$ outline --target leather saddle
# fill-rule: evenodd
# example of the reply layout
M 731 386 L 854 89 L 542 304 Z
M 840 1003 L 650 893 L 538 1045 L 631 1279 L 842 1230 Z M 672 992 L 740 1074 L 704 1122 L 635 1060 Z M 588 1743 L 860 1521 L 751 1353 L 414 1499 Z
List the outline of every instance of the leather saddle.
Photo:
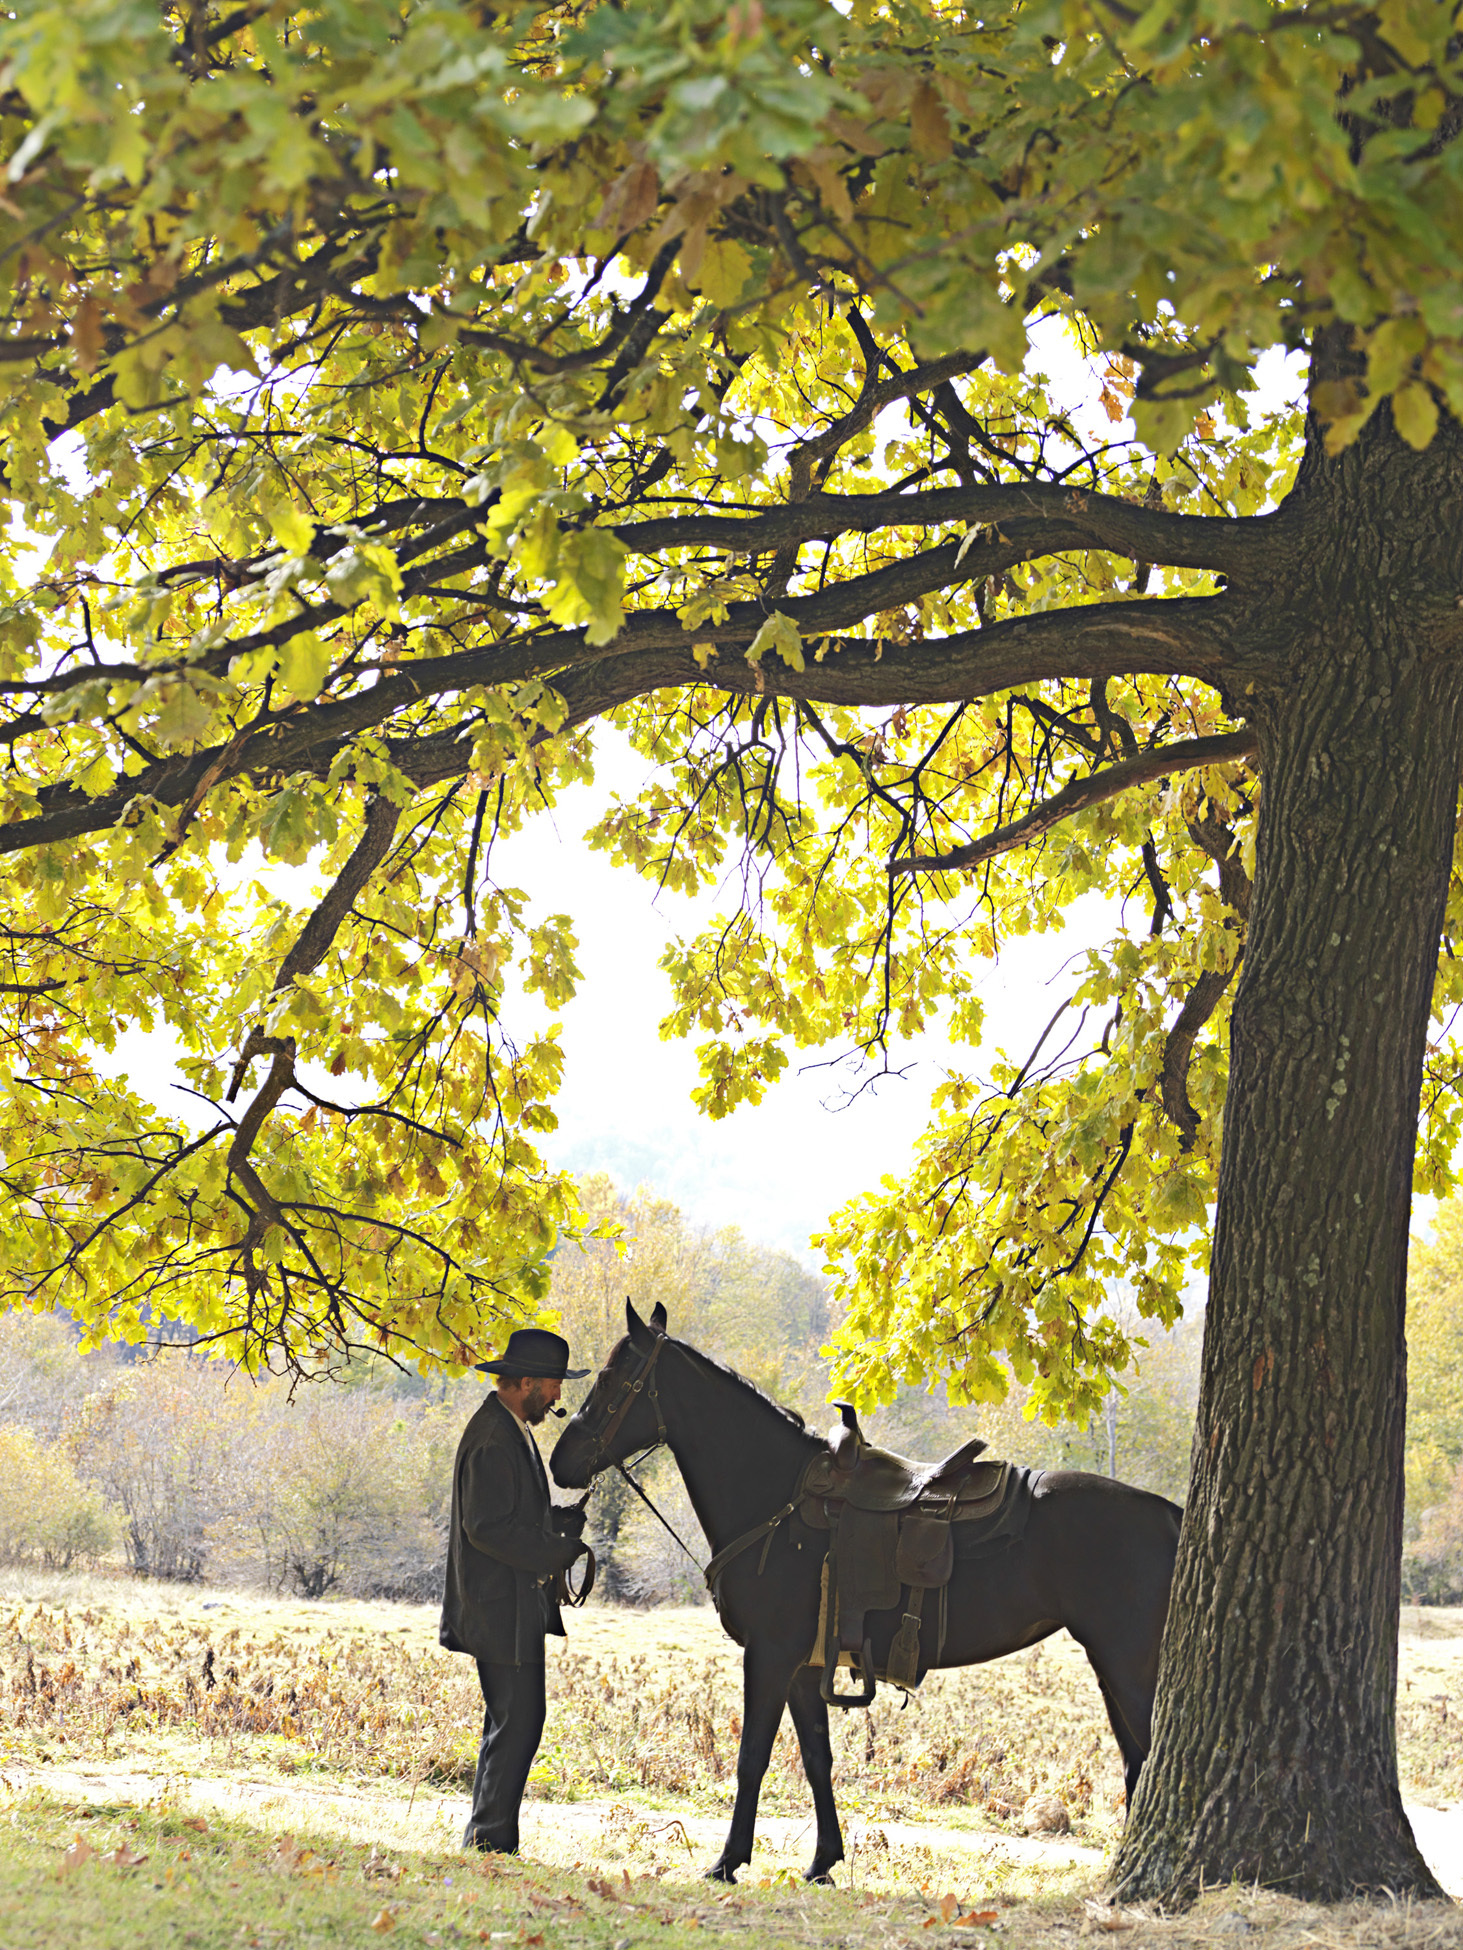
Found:
M 993 1535 L 1012 1488 L 1010 1464 L 979 1459 L 987 1444 L 975 1437 L 936 1464 L 919 1463 L 867 1443 L 852 1405 L 839 1402 L 840 1422 L 830 1431 L 827 1450 L 810 1461 L 800 1486 L 799 1515 L 813 1528 L 830 1532 L 818 1629 L 808 1664 L 822 1667 L 821 1692 L 828 1702 L 845 1707 L 868 1706 L 876 1695 L 876 1679 L 866 1614 L 905 1606 L 882 1676 L 908 1690 L 919 1682 L 921 1622 L 926 1591 L 940 1590 L 940 1611 L 935 1658 L 945 1637 L 945 1592 L 954 1568 L 953 1523 L 979 1523 Z M 839 1693 L 836 1682 L 838 1666 L 847 1664 L 859 1671 L 860 1691 Z
M 1003 1465 L 988 1462 L 977 1472 L 977 1459 L 988 1446 L 980 1437 L 970 1439 L 939 1463 L 920 1463 L 869 1444 L 862 1434 L 853 1405 L 835 1402 L 841 1419 L 828 1433 L 828 1457 L 818 1457 L 804 1482 L 804 1491 L 871 1513 L 904 1512 L 928 1498 L 954 1498 L 958 1503 L 984 1499 Z

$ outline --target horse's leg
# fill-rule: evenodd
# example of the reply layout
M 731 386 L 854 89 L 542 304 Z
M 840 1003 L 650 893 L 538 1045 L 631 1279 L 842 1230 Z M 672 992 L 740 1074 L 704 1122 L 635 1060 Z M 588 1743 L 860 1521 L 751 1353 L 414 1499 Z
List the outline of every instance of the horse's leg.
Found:
M 1110 1724 L 1122 1754 L 1127 1809 L 1131 1809 L 1140 1773 L 1151 1746 L 1151 1698 L 1146 1699 L 1140 1689 L 1116 1687 L 1093 1661 Z
M 831 1866 L 844 1859 L 843 1840 L 831 1782 L 832 1763 L 828 1708 L 820 1693 L 820 1673 L 804 1665 L 795 1675 L 787 1699 L 799 1743 L 804 1770 L 812 1792 L 816 1817 L 817 1837 L 814 1856 L 804 1878 L 811 1882 L 828 1881 Z
M 737 1871 L 750 1861 L 760 1789 L 795 1671 L 804 1653 L 754 1639 L 747 1645 L 744 1657 L 744 1695 L 743 1718 L 737 1765 L 737 1788 L 730 1831 L 720 1857 L 707 1873 L 708 1879 L 734 1883 Z

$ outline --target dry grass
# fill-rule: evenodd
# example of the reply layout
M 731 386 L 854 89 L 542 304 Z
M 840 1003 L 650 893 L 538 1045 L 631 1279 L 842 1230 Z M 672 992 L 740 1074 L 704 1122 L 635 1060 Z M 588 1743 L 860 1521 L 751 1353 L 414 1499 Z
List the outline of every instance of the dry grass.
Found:
M 440 1651 L 431 1608 L 374 1603 L 311 1604 L 100 1579 L 50 1577 L 0 1586 L 0 1760 L 183 1760 L 204 1771 L 243 1764 L 464 1787 L 470 1780 L 480 1706 L 470 1662 Z M 1100 1843 L 1115 1832 L 1123 1801 L 1117 1754 L 1086 1659 L 1063 1635 L 1017 1657 L 931 1678 L 907 1707 L 886 1688 L 872 1712 L 834 1714 L 835 1767 L 842 1807 L 876 1821 L 985 1819 L 1004 1825 L 1033 1792 L 1058 1794 L 1081 1836 Z M 740 1722 L 740 1657 L 707 1610 L 637 1613 L 593 1607 L 571 1619 L 571 1641 L 550 1659 L 550 1719 L 531 1791 L 549 1800 L 625 1795 L 717 1808 L 729 1803 Z M 1403 1640 L 1398 1739 L 1405 1793 L 1437 1806 L 1463 1799 L 1463 1616 L 1424 1613 L 1429 1638 Z M 790 1728 L 784 1724 L 768 1775 L 763 1805 L 772 1813 L 803 1811 L 808 1797 Z
M 295 1602 L 99 1579 L 32 1578 L 0 1588 L 0 1769 L 24 1807 L 134 1802 L 140 1810 L 187 1806 L 273 1845 L 281 1832 L 314 1836 L 317 1850 L 389 1847 L 424 1858 L 451 1845 L 475 1751 L 479 1703 L 471 1663 L 440 1651 L 431 1609 L 384 1604 Z M 840 1879 L 870 1911 L 804 1907 L 797 1935 L 851 1945 L 975 1942 L 974 1926 L 948 1928 L 938 1898 L 957 1897 L 961 1915 L 995 1907 L 1009 1944 L 1048 1943 L 1079 1933 L 1211 1946 L 1254 1932 L 1270 1948 L 1463 1941 L 1450 1911 L 1318 1910 L 1230 1891 L 1177 1920 L 1088 1913 L 1122 1808 L 1117 1757 L 1092 1678 L 1077 1648 L 1061 1637 L 1009 1661 L 931 1678 L 907 1709 L 885 1694 L 872 1713 L 835 1715 L 836 1780 L 852 1857 Z M 551 1716 L 525 1815 L 526 1846 L 551 1878 L 625 1873 L 671 1889 L 713 1857 L 730 1804 L 740 1701 L 739 1656 L 708 1611 L 623 1612 L 594 1607 L 570 1619 L 571 1641 L 550 1660 Z M 1463 1796 L 1463 1615 L 1431 1614 L 1431 1635 L 1403 1639 L 1399 1739 L 1406 1792 L 1437 1805 Z M 766 1896 L 769 1934 L 809 1848 L 807 1793 L 790 1733 L 783 1731 L 768 1775 L 760 1849 L 747 1879 Z M 1020 1837 L 1016 1811 L 1034 1789 L 1059 1794 L 1072 1812 L 1076 1847 L 1044 1850 Z M 754 1921 L 711 1908 L 703 1925 L 745 1934 Z M 47 1780 L 54 1785 L 45 1805 L 24 1794 Z M 585 1930 L 544 1944 L 598 1941 Z
M 0 1759 L 180 1762 L 189 1748 L 193 1767 L 229 1769 L 263 1761 L 281 1771 L 316 1770 L 464 1787 L 470 1782 L 480 1707 L 472 1665 L 434 1645 L 435 1616 L 419 1606 L 297 1604 L 181 1596 L 164 1588 L 88 1581 L 77 1590 L 13 1596 L 0 1612 Z M 841 1803 L 850 1813 L 892 1822 L 978 1811 L 1003 1823 L 1037 1790 L 1060 1795 L 1080 1832 L 1111 1833 L 1122 1800 L 1118 1757 L 1081 1658 L 1041 1646 L 1013 1661 L 930 1678 L 908 1707 L 886 1690 L 872 1712 L 834 1715 L 835 1756 Z M 574 1641 L 550 1662 L 551 1715 L 531 1790 L 546 1799 L 633 1795 L 715 1808 L 729 1802 L 740 1723 L 739 1657 L 708 1613 L 638 1614 L 600 1610 L 573 1620 Z M 785 1724 L 770 1767 L 763 1804 L 772 1813 L 805 1810 L 808 1796 L 791 1730 Z

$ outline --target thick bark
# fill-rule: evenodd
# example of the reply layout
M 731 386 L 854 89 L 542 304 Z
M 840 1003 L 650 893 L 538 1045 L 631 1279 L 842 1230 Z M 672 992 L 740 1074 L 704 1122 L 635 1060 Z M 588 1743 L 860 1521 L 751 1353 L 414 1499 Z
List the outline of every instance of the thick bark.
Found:
M 1290 539 L 1267 589 L 1248 592 L 1285 680 L 1236 703 L 1259 732 L 1263 793 L 1253 907 L 1236 1001 L 1194 1467 L 1161 1672 L 1154 1741 L 1113 1875 L 1124 1897 L 1177 1901 L 1235 1877 L 1323 1901 L 1366 1889 L 1439 1893 L 1415 1846 L 1399 1797 L 1394 1732 L 1405 1390 L 1404 1299 L 1411 1179 L 1422 1063 L 1455 824 L 1463 698 L 1456 609 L 1463 582 L 1463 432 L 1450 424 L 1424 456 L 1401 446 L 1382 415 L 1366 440 L 1333 462 L 1313 450 L 1280 524 Z

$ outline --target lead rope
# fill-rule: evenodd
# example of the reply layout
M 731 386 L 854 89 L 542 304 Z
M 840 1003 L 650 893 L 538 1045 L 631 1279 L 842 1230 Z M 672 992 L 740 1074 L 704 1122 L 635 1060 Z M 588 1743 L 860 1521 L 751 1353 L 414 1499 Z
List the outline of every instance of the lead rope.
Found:
M 630 1474 L 624 1463 L 616 1462 L 614 1466 L 625 1481 L 668 1532 L 691 1562 L 700 1570 L 701 1566 L 696 1556 L 684 1542 L 674 1528 L 654 1504 L 648 1495 Z M 654 1450 L 646 1450 L 638 1460 L 642 1460 Z
M 751 1545 L 765 1537 L 757 1574 L 764 1572 L 773 1533 L 796 1510 L 801 1488 L 801 1480 L 798 1495 L 766 1523 L 757 1526 L 715 1555 L 703 1571 L 703 1576 L 714 1597 L 721 1572 L 727 1563 Z M 667 1338 L 662 1336 L 645 1371 L 634 1385 L 634 1393 L 648 1379 L 651 1398 L 654 1405 L 658 1432 L 657 1441 L 636 1458 L 637 1465 L 666 1442 L 666 1431 L 658 1393 L 658 1379 L 653 1372 L 655 1360 Z M 691 1562 L 701 1569 L 698 1559 L 621 1461 L 612 1464 L 624 1480 L 661 1524 Z
M 657 1441 L 642 1453 L 637 1462 L 642 1461 L 668 1440 L 658 1389 L 658 1377 L 655 1373 L 655 1361 L 666 1342 L 666 1337 L 662 1336 L 640 1381 L 649 1383 L 649 1393 L 655 1412 L 657 1427 Z M 623 1462 L 616 1462 L 614 1466 L 625 1481 L 667 1531 L 692 1563 L 701 1569 L 697 1558 L 639 1484 L 629 1473 Z

